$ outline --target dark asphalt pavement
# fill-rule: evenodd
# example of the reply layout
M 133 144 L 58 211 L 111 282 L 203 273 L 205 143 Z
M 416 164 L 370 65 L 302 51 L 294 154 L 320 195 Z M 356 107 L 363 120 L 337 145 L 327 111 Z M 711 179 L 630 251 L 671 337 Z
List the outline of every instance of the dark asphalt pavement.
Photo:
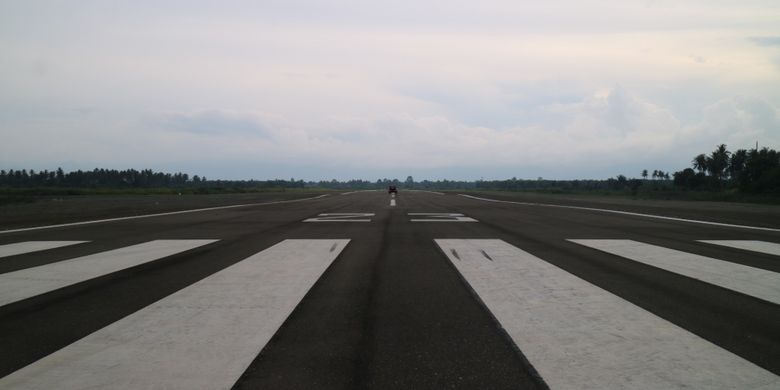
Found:
M 571 239 L 628 239 L 780 273 L 780 256 L 704 244 L 696 240 L 755 240 L 780 243 L 780 232 L 745 229 L 657 219 L 595 211 L 486 202 L 450 194 L 401 191 L 393 208 L 385 192 L 360 192 L 289 203 L 242 207 L 40 230 L 0 234 L 0 245 L 37 240 L 89 240 L 84 244 L 0 258 L 0 274 L 154 240 L 167 239 L 216 239 L 220 241 L 0 307 L 0 376 L 7 375 L 181 289 L 286 239 L 351 239 L 350 243 L 319 279 L 237 382 L 235 388 L 547 388 L 544 382 L 433 240 L 441 238 L 500 239 L 626 300 L 773 373 L 780 376 L 780 305 L 567 241 Z M 301 222 L 324 213 L 375 213 L 370 222 Z M 412 222 L 409 213 L 460 213 L 479 222 Z M 686 218 L 718 221 L 717 211 L 686 210 Z M 773 221 L 740 220 L 737 212 L 728 212 L 728 222 L 773 227 Z

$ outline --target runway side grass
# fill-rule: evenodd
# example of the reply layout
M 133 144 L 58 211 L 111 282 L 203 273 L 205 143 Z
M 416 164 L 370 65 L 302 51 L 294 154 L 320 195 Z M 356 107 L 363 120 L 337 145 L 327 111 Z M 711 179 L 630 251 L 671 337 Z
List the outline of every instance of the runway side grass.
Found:
M 0 230 L 77 222 L 89 220 L 130 216 L 202 208 L 307 198 L 330 192 L 325 190 L 291 189 L 273 191 L 269 190 L 239 193 L 201 193 L 171 192 L 171 189 L 162 189 L 157 193 L 153 190 L 140 190 L 136 192 L 118 192 L 112 193 L 110 189 L 97 189 L 93 192 L 70 189 L 59 189 L 35 194 L 11 195 L 24 197 L 25 201 L 4 202 L 0 200 Z
M 591 194 L 560 194 L 529 192 L 488 191 L 452 191 L 453 194 L 465 194 L 492 199 L 519 202 L 563 205 L 606 209 L 658 215 L 671 217 L 702 220 L 733 224 L 780 228 L 780 205 L 748 203 L 704 201 L 651 199 L 644 199 L 621 196 L 610 196 Z

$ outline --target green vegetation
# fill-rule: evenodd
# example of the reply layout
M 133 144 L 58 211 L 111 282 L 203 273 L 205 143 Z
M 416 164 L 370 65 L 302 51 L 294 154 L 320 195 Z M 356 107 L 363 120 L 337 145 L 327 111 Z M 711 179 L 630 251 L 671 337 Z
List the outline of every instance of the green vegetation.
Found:
M 772 149 L 764 148 L 760 150 L 754 149 L 749 151 L 742 149 L 732 152 L 728 151 L 725 144 L 720 144 L 710 155 L 701 154 L 695 157 L 692 162 L 693 169 L 687 168 L 674 174 L 674 185 L 679 188 L 691 190 L 701 190 L 714 192 L 731 191 L 737 191 L 741 193 L 750 194 L 780 195 L 780 154 Z
M 747 150 L 741 149 L 731 153 L 724 144 L 720 144 L 709 155 L 701 154 L 693 158 L 692 167 L 671 174 L 660 170 L 654 170 L 652 174 L 646 169 L 641 172 L 642 179 L 630 179 L 623 175 L 605 180 L 557 180 L 549 181 L 540 179 L 536 181 L 511 179 L 502 181 L 477 181 L 473 187 L 465 187 L 465 189 L 511 191 L 524 191 L 561 194 L 585 194 L 615 196 L 626 196 L 648 199 L 665 199 L 707 201 L 730 201 L 780 204 L 780 153 L 770 148 Z
M 154 189 L 171 188 L 179 190 L 190 188 L 209 188 L 216 192 L 219 188 L 248 189 L 291 188 L 303 188 L 305 183 L 301 180 L 268 180 L 264 181 L 250 180 L 233 181 L 217 180 L 209 180 L 205 177 L 195 175 L 191 177 L 185 173 L 177 173 L 173 174 L 153 171 L 149 169 L 139 171 L 134 169 L 122 170 L 95 169 L 91 171 L 85 171 L 79 170 L 66 173 L 59 167 L 56 171 L 45 170 L 37 172 L 33 170 L 0 170 L 0 188 L 75 188 L 91 193 L 91 189 L 110 189 L 121 190 L 142 189 L 156 193 Z
M 169 173 L 155 172 L 149 169 L 140 171 L 132 169 L 119 171 L 117 170 L 97 169 L 90 171 L 79 170 L 66 173 L 59 167 L 56 171 L 12 170 L 0 170 L 0 205 L 15 203 L 30 203 L 41 197 L 92 195 L 167 195 L 248 193 L 278 191 L 294 191 L 303 189 L 305 184 L 302 180 L 235 181 L 211 180 L 196 175 L 191 177 L 185 173 Z
M 218 194 L 278 191 L 383 190 L 392 185 L 402 189 L 482 191 L 523 191 L 556 194 L 585 194 L 662 199 L 757 202 L 764 203 L 780 203 L 780 152 L 767 148 L 730 152 L 725 145 L 720 145 L 708 155 L 701 154 L 693 158 L 691 167 L 671 174 L 658 170 L 641 172 L 642 180 L 621 175 L 605 180 L 547 180 L 540 178 L 534 180 L 522 179 L 463 181 L 444 180 L 416 182 L 410 175 L 405 180 L 391 179 L 336 181 L 270 180 L 211 180 L 197 175 L 161 173 L 150 170 L 116 170 L 98 169 L 65 173 L 61 168 L 54 171 L 0 170 L 0 205 L 12 203 L 34 202 L 37 197 L 83 195 Z

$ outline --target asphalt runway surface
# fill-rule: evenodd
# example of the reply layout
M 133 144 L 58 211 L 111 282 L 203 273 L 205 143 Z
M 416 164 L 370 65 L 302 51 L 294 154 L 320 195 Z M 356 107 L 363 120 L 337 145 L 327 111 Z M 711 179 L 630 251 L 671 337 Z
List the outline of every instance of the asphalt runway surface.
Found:
M 732 211 L 720 226 L 717 211 L 687 210 L 684 217 L 709 223 L 629 214 L 590 209 L 488 201 L 456 195 L 404 190 L 394 199 L 384 192 L 372 191 L 330 195 L 311 199 L 0 233 L 0 388 L 493 388 L 709 388 L 780 388 L 780 222 L 752 214 L 742 220 Z

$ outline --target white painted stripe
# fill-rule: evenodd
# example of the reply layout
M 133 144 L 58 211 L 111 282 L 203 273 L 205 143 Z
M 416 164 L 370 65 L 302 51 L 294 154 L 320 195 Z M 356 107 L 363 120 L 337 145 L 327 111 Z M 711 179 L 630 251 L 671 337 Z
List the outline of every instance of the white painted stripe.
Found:
M 687 219 L 681 218 L 631 212 L 615 210 L 574 206 L 538 203 L 522 202 L 499 200 L 479 197 L 463 194 L 457 195 L 477 200 L 500 203 L 505 203 L 522 205 L 571 209 L 605 212 L 610 213 L 635 216 L 658 219 L 692 223 L 703 224 L 722 227 L 739 228 L 765 231 L 780 232 L 780 229 L 775 228 L 761 227 L 723 223 L 707 221 Z
M 46 250 L 88 242 L 89 241 L 28 241 L 3 245 L 0 246 L 0 258 L 10 256 Z
M 439 195 L 446 195 L 443 193 L 434 191 L 424 190 L 414 190 L 410 189 L 405 191 L 416 192 L 421 192 L 434 194 Z
M 620 298 L 501 240 L 472 240 L 438 239 L 436 242 L 519 348 L 552 389 L 738 389 L 777 388 L 780 384 L 780 377 Z
M 751 240 L 699 240 L 699 242 L 730 247 L 740 249 L 762 253 L 773 255 L 780 256 L 780 245 L 779 243 Z
M 396 201 L 394 198 L 390 200 L 390 206 L 394 206 L 392 207 L 396 206 Z
M 575 243 L 632 260 L 728 289 L 775 303 L 780 304 L 780 274 L 774 272 L 716 259 L 657 246 L 630 240 L 567 240 Z
M 217 241 L 218 240 L 156 240 L 110 251 L 20 270 L 0 275 L 0 306 L 42 294 L 51 291 L 155 260 Z
M 371 222 L 371 219 L 365 217 L 372 217 L 376 214 L 372 213 L 325 213 L 317 215 L 317 217 L 305 219 L 301 222 Z
M 355 190 L 357 191 L 352 191 L 339 194 L 342 195 L 348 195 L 357 193 L 368 192 L 377 192 L 381 190 Z
M 136 389 L 146 388 L 167 389 L 229 389 L 246 369 L 308 291 L 350 240 L 286 240 L 208 277 L 112 324 L 0 380 L 0 388 L 51 389 L 84 389 L 91 388 Z
M 0 234 L 39 230 L 45 229 L 76 226 L 108 222 L 128 220 L 145 218 L 172 215 L 207 211 L 243 207 L 281 204 L 299 202 L 317 199 L 328 196 L 328 194 L 318 196 L 309 198 L 270 202 L 243 204 L 194 209 L 159 213 L 134 216 L 122 217 L 89 221 L 78 222 L 61 224 L 35 227 L 6 230 L 0 230 Z
M 421 216 L 426 218 L 414 218 L 409 221 L 413 222 L 479 222 L 475 219 L 464 215 L 459 213 L 408 213 L 409 216 Z

